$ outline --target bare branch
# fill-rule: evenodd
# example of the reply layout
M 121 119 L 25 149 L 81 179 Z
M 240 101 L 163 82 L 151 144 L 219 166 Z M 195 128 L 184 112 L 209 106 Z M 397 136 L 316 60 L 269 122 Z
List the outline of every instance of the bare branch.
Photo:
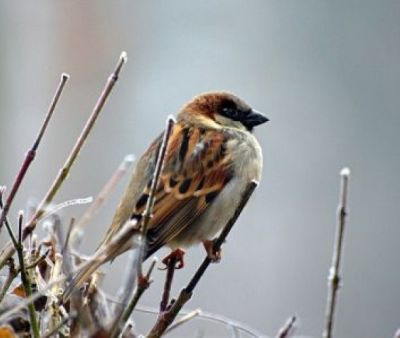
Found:
M 55 94 L 52 100 L 49 108 L 45 118 L 34 142 L 31 149 L 27 152 L 25 158 L 15 179 L 10 192 L 5 202 L 4 206 L 0 215 L 0 231 L 5 220 L 13 201 L 16 194 L 28 170 L 30 165 L 35 158 L 38 147 L 46 129 L 55 109 L 56 105 L 66 83 L 69 77 L 67 74 L 63 73 Z
M 73 246 L 83 229 L 90 221 L 100 208 L 106 199 L 115 188 L 117 184 L 121 179 L 124 175 L 129 167 L 134 161 L 134 155 L 127 155 L 112 176 L 107 182 L 101 190 L 97 196 L 94 201 L 87 209 L 83 216 L 79 219 L 74 228 L 71 234 L 71 243 Z
M 341 181 L 339 203 L 337 213 L 337 223 L 336 236 L 332 260 L 332 266 L 331 266 L 328 280 L 329 282 L 329 290 L 327 302 L 326 314 L 325 329 L 323 333 L 323 338 L 331 338 L 333 328 L 337 294 L 340 284 L 341 279 L 340 276 L 340 267 L 343 245 L 343 241 L 347 211 L 347 205 L 348 183 L 350 172 L 349 168 L 343 168 L 340 173 Z
M 159 182 L 160 175 L 162 171 L 169 140 L 175 120 L 172 116 L 167 117 L 166 127 L 163 135 L 163 139 L 157 154 L 155 167 L 151 183 L 151 186 L 145 209 L 142 216 L 141 224 L 141 228 L 142 240 L 145 241 L 147 232 L 148 225 L 151 219 L 155 201 L 155 192 Z M 139 263 L 138 270 L 139 271 L 138 275 L 141 276 L 142 274 L 141 259 Z M 144 254 L 145 246 L 143 244 L 142 249 L 141 258 Z
M 149 287 L 151 283 L 151 275 L 157 262 L 157 258 L 154 258 L 145 276 L 141 276 L 139 275 L 136 289 L 127 307 L 119 321 L 120 322 L 115 324 L 112 330 L 112 338 L 118 338 L 122 325 L 128 321 L 131 315 L 142 295 Z
M 122 52 L 116 68 L 109 78 L 93 110 L 82 131 L 69 155 L 62 168 L 59 172 L 36 211 L 26 226 L 23 232 L 23 240 L 25 240 L 30 233 L 34 230 L 38 222 L 44 214 L 47 207 L 51 202 L 69 173 L 71 168 L 80 152 L 97 119 L 119 76 L 120 71 L 127 60 L 126 52 Z M 15 251 L 9 243 L 6 248 L 2 253 L 0 259 L 0 268 L 2 268 L 9 257 L 13 255 Z
M 180 293 L 177 299 L 169 310 L 160 315 L 157 321 L 146 337 L 151 338 L 160 337 L 174 320 L 184 305 L 191 297 L 194 289 L 211 262 L 210 258 L 207 256 L 194 275 L 186 287 Z M 218 237 L 214 242 L 214 251 L 220 250 L 222 244 L 225 240 L 250 197 L 254 191 L 258 184 L 256 181 L 252 181 L 247 186 L 242 196 L 241 201 L 233 216 L 231 217 Z
M 296 316 L 291 316 L 286 322 L 283 327 L 279 330 L 277 335 L 276 338 L 287 338 L 292 334 L 294 327 L 294 325 L 296 320 Z
M 200 309 L 196 309 L 184 315 L 166 330 L 165 333 L 168 333 L 182 325 L 191 320 L 197 317 L 202 313 Z
M 24 290 L 27 297 L 32 296 L 32 291 L 31 282 L 25 268 L 24 256 L 23 255 L 22 232 L 23 213 L 20 211 L 18 220 L 19 226 L 18 240 L 18 244 L 16 248 L 18 256 L 21 273 L 21 280 L 24 287 Z M 32 333 L 35 338 L 39 338 L 40 336 L 39 328 L 36 316 L 35 308 L 33 303 L 29 303 L 28 308 L 30 319 Z
M 122 66 L 126 63 L 127 59 L 126 53 L 124 51 L 120 57 L 115 70 L 110 76 L 97 102 L 96 103 L 92 112 L 75 144 L 62 168 L 59 172 L 55 180 L 38 207 L 35 213 L 24 229 L 24 239 L 33 231 L 37 223 L 43 215 L 48 204 L 50 204 L 64 181 L 68 175 L 73 165 L 88 137 L 105 103 L 118 79 Z

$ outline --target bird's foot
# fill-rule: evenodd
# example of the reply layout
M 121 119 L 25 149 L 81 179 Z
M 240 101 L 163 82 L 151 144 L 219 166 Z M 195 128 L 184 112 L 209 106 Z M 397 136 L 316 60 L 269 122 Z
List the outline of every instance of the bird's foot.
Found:
M 216 250 L 214 246 L 214 240 L 204 240 L 203 243 L 203 245 L 206 251 L 208 257 L 212 263 L 217 263 L 221 260 L 222 256 L 222 250 L 220 249 Z
M 165 266 L 165 268 L 163 268 L 163 270 L 168 268 L 171 264 L 173 264 L 175 269 L 180 269 L 184 267 L 184 259 L 185 251 L 181 249 L 178 248 L 173 251 L 162 260 L 162 262 Z

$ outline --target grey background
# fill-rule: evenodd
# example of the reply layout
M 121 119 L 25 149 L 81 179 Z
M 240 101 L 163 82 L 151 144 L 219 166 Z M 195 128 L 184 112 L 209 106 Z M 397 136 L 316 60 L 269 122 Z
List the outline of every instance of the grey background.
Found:
M 1 157 L 0 182 L 9 186 L 39 126 L 62 71 L 68 72 L 71 77 L 40 150 L 14 205 L 13 214 L 31 198 L 41 199 L 73 144 L 120 52 L 126 49 L 130 59 L 96 127 L 55 202 L 96 194 L 125 155 L 132 152 L 139 155 L 163 127 L 167 114 L 176 112 L 183 103 L 197 93 L 214 89 L 226 89 L 238 94 L 270 118 L 271 122 L 255 131 L 265 152 L 264 177 L 256 194 L 243 214 L 224 248 L 224 258 L 219 266 L 212 266 L 200 284 L 189 306 L 222 314 L 244 322 L 272 336 L 290 314 L 296 313 L 299 318 L 298 334 L 319 336 L 322 330 L 326 293 L 327 276 L 333 243 L 340 168 L 347 164 L 352 170 L 350 189 L 350 216 L 346 232 L 343 273 L 344 283 L 340 292 L 335 332 L 337 337 L 391 337 L 399 325 L 400 283 L 398 243 L 399 239 L 400 159 L 399 143 L 400 1 L 169 1 L 72 1 L 0 2 L 0 151 Z M 91 226 L 84 252 L 91 253 L 106 229 L 126 179 Z M 194 337 L 199 331 L 210 337 L 231 334 L 223 327 L 196 321 L 174 335 Z M 187 255 L 188 267 L 178 272 L 174 292 L 184 285 L 203 256 L 202 248 L 193 248 Z M 158 307 L 163 272 L 156 272 L 154 284 L 143 298 L 142 304 Z M 126 267 L 122 258 L 112 265 L 106 287 L 115 290 Z M 137 314 L 139 330 L 143 333 L 155 317 Z M 83 207 L 73 207 L 64 216 L 81 215 Z

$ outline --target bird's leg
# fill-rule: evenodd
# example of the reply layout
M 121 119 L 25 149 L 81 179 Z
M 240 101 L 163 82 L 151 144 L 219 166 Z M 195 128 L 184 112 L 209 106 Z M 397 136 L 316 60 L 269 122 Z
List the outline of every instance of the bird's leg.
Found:
M 203 243 L 203 245 L 206 251 L 208 257 L 213 263 L 217 263 L 221 260 L 222 254 L 222 250 L 220 249 L 216 250 L 214 244 L 214 240 L 204 240 Z
M 184 259 L 185 251 L 181 249 L 178 248 L 173 251 L 162 260 L 162 263 L 165 264 L 166 267 L 164 268 L 168 268 L 173 262 L 174 264 L 174 268 L 176 269 L 180 269 L 184 267 Z

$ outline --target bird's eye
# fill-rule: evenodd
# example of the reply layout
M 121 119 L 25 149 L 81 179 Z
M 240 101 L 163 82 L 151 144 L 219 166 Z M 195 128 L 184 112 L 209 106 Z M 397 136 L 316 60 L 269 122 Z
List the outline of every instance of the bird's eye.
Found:
M 228 106 L 223 106 L 221 110 L 221 115 L 225 116 L 231 119 L 236 120 L 238 119 L 240 114 L 236 107 Z

